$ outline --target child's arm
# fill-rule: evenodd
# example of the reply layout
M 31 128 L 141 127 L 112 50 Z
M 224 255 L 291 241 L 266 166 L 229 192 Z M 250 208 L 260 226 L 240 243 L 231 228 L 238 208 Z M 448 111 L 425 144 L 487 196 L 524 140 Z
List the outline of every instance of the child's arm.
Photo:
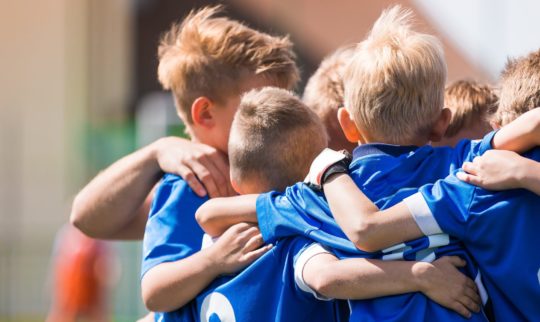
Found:
M 319 253 L 308 260 L 301 269 L 304 283 L 317 293 L 327 298 L 350 299 L 366 299 L 413 292 L 421 292 L 434 301 L 467 317 L 471 315 L 470 311 L 479 312 L 481 301 L 475 283 L 457 270 L 457 267 L 463 267 L 466 262 L 455 256 L 442 258 L 432 263 L 423 262 L 391 261 L 372 260 L 360 258 L 354 258 L 339 260 L 333 255 L 329 253 Z
M 144 275 L 141 283 L 143 300 L 146 306 L 150 311 L 167 312 L 180 308 L 191 300 L 198 294 L 219 275 L 233 273 L 245 267 L 258 258 L 271 248 L 271 245 L 263 246 L 263 241 L 258 229 L 252 225 L 242 223 L 234 226 L 227 230 L 218 240 L 215 244 L 181 260 L 159 264 L 152 268 Z
M 420 237 L 424 235 L 406 205 L 402 202 L 390 208 L 380 211 L 363 193 L 349 176 L 342 174 L 335 174 L 323 186 L 328 203 L 336 221 L 350 240 L 360 249 L 367 251 L 376 251 L 402 242 Z M 540 144 L 540 108 L 536 108 L 524 114 L 498 131 L 493 137 L 492 146 L 497 149 L 509 149 L 519 152 L 524 152 L 533 147 Z M 538 181 L 534 178 L 526 180 L 533 183 L 522 183 L 522 185 L 536 185 Z M 432 225 L 437 223 L 430 222 L 426 225 Z M 417 221 L 423 218 L 416 218 Z
M 257 224 L 256 202 L 259 195 L 253 194 L 249 195 L 244 195 L 225 198 L 216 198 L 208 200 L 197 210 L 195 217 L 202 229 L 211 236 L 220 236 L 228 228 L 235 224 L 243 222 Z
M 142 239 L 151 201 L 151 192 L 153 188 L 165 172 L 181 175 L 199 196 L 205 196 L 207 191 L 211 197 L 232 195 L 228 175 L 228 164 L 225 156 L 212 147 L 175 137 L 168 137 L 160 139 L 149 145 L 117 161 L 99 174 L 78 193 L 74 200 L 70 219 L 73 225 L 89 236 L 96 238 L 115 239 Z
M 490 190 L 503 190 L 519 188 L 527 189 L 540 196 L 540 163 L 530 159 L 521 156 L 515 152 L 500 150 L 490 150 L 483 155 L 474 159 L 473 162 L 465 162 L 462 167 L 465 172 L 460 172 L 455 175 L 460 179 L 465 182 Z

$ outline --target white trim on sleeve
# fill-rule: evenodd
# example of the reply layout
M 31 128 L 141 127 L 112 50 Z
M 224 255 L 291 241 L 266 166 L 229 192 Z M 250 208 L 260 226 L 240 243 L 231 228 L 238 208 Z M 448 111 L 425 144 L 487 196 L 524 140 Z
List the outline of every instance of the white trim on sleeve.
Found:
M 302 291 L 312 294 L 316 299 L 327 301 L 332 299 L 323 296 L 319 294 L 308 285 L 305 281 L 303 277 L 303 271 L 305 266 L 310 259 L 317 255 L 322 254 L 331 253 L 318 243 L 313 243 L 304 249 L 299 255 L 294 265 L 294 276 L 295 282 Z
M 404 199 L 406 205 L 423 234 L 427 236 L 437 234 L 443 233 L 440 227 L 434 217 L 428 205 L 423 196 L 420 192 L 418 192 Z

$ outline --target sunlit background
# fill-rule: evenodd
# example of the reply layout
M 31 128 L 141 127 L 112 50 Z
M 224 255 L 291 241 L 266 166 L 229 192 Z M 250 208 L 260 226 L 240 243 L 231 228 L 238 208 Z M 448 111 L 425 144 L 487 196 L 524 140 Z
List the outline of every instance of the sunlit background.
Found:
M 0 321 L 42 321 L 47 313 L 51 296 L 51 257 L 55 235 L 68 218 L 73 197 L 80 188 L 102 169 L 120 157 L 164 135 L 180 135 L 182 131 L 169 95 L 161 91 L 155 77 L 157 64 L 156 49 L 159 35 L 191 10 L 217 1 L 152 0 L 2 0 L 0 7 L 0 308 Z M 449 68 L 449 81 L 465 77 L 494 83 L 508 56 L 518 56 L 540 47 L 540 2 L 531 0 L 456 0 L 452 1 L 413 0 L 399 2 L 415 11 L 420 28 L 438 34 L 444 42 Z M 323 57 L 339 46 L 361 40 L 382 10 L 396 1 L 343 0 L 325 1 L 302 0 L 225 0 L 228 15 L 267 32 L 292 35 L 304 79 L 298 92 Z M 132 321 L 145 314 L 139 290 L 140 242 L 109 242 L 114 252 L 110 299 L 111 313 L 115 321 Z

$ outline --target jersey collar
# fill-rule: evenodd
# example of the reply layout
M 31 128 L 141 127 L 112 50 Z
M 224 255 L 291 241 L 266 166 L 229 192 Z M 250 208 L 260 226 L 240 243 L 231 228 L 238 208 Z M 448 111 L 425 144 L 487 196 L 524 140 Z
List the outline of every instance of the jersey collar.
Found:
M 386 155 L 396 157 L 400 155 L 414 151 L 419 147 L 415 146 L 405 146 L 388 144 L 378 143 L 371 143 L 365 144 L 359 146 L 353 150 L 353 160 L 362 157 L 369 155 Z

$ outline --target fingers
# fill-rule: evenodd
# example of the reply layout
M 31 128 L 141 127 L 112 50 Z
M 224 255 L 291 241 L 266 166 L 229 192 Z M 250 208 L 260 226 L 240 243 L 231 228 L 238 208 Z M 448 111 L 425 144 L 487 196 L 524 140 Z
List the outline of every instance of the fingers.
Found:
M 253 251 L 252 251 L 245 255 L 245 259 L 248 264 L 254 261 L 270 250 L 274 246 L 271 244 L 267 244 L 269 245 L 266 245 Z
M 471 311 L 466 308 L 462 303 L 458 302 L 454 302 L 450 307 L 452 310 L 456 312 L 462 316 L 466 318 L 470 318 L 472 315 Z
M 207 192 L 205 188 L 202 184 L 198 179 L 194 172 L 188 167 L 183 165 L 178 165 L 177 169 L 178 175 L 180 175 L 186 182 L 189 186 L 198 196 L 202 197 L 206 196 Z
M 221 170 L 216 163 L 220 163 L 220 161 L 216 161 L 213 157 L 203 156 L 200 161 L 205 167 L 204 172 L 205 178 L 200 177 L 202 182 L 206 186 L 207 184 L 215 186 L 215 193 L 209 191 L 211 197 L 226 197 L 228 192 L 227 187 L 229 180 L 229 173 L 228 169 L 223 167 L 223 165 Z
M 449 256 L 445 257 L 447 261 L 456 267 L 463 267 L 467 264 L 465 260 L 458 256 Z M 473 283 L 474 285 L 474 282 Z
M 464 162 L 462 166 L 462 169 L 468 173 L 471 174 L 475 175 L 479 172 L 478 171 L 476 164 L 471 162 Z M 476 157 L 474 160 L 474 162 L 478 162 Z
M 476 186 L 480 186 L 482 187 L 484 186 L 483 182 L 485 182 L 478 176 L 473 175 L 465 173 L 466 172 L 457 172 L 456 175 L 457 178 L 462 181 Z
M 198 179 L 204 186 L 209 196 L 213 198 L 218 196 L 219 192 L 217 184 L 215 183 L 213 174 L 210 172 L 208 164 L 205 159 L 201 157 L 197 160 L 192 160 L 187 164 L 192 170 Z
M 245 245 L 244 249 L 245 249 L 246 252 L 249 252 L 254 250 L 258 248 L 264 244 L 264 241 L 261 234 L 257 234 L 257 235 L 251 237 Z

